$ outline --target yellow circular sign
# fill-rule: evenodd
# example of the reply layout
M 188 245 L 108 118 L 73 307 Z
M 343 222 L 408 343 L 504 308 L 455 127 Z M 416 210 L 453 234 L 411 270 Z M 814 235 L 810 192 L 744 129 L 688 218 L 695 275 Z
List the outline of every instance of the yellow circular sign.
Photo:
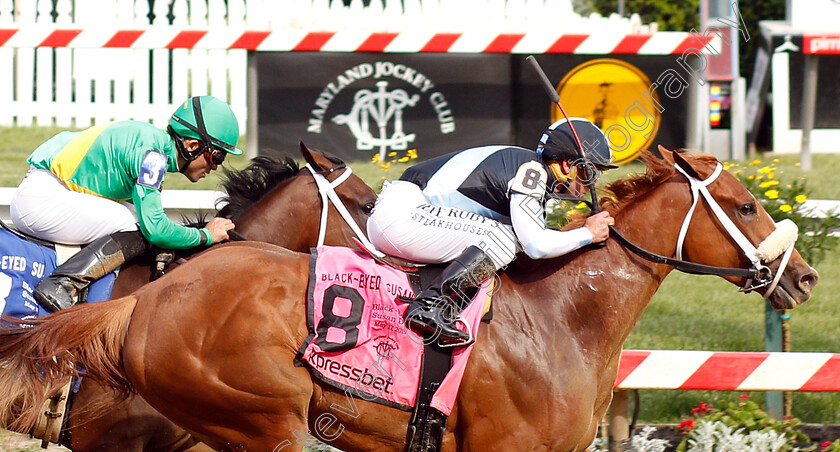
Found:
M 651 82 L 643 72 L 631 64 L 616 59 L 597 59 L 582 64 L 571 70 L 560 83 L 557 89 L 561 103 L 569 116 L 587 118 L 603 130 L 614 152 L 615 164 L 622 164 L 634 160 L 641 152 L 652 144 L 659 127 L 662 109 L 658 95 Z M 557 106 L 553 104 L 551 112 L 552 122 L 562 118 L 562 114 Z

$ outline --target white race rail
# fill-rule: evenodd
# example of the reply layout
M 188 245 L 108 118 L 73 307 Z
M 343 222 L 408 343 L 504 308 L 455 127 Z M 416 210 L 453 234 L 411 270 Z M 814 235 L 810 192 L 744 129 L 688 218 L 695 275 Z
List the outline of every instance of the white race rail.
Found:
M 224 196 L 224 192 L 208 190 L 162 190 L 162 204 L 169 218 L 178 223 L 182 222 L 182 216 L 189 214 L 193 216 L 199 212 L 207 212 L 210 216 L 216 212 L 216 202 L 220 197 Z M 16 188 L 12 187 L 0 187 L 0 220 L 11 225 L 9 210 L 11 199 Z

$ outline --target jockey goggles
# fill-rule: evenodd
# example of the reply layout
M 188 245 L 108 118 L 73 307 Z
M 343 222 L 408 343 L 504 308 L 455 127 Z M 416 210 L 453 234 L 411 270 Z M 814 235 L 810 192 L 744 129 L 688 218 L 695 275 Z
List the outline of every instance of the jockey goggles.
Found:
M 227 153 L 226 151 L 216 148 L 212 148 L 208 150 L 205 150 L 204 155 L 205 159 L 212 164 L 217 166 L 222 164 L 226 157 Z
M 569 174 L 563 174 L 561 163 L 557 161 L 549 161 L 546 165 L 559 183 L 565 184 L 575 180 L 582 185 L 587 185 L 593 181 L 598 179 L 600 172 L 594 164 L 590 163 L 574 163 L 570 162 L 570 169 Z

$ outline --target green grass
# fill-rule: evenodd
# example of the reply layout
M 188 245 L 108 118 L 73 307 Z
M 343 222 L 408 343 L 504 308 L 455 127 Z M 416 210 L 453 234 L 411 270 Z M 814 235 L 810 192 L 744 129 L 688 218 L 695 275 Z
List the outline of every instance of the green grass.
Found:
M 760 351 L 764 349 L 764 319 L 765 303 L 761 297 L 755 294 L 746 295 L 735 292 L 736 287 L 718 277 L 689 275 L 673 271 L 664 282 L 625 344 L 627 349 L 670 349 L 728 351 Z M 816 267 L 822 276 L 808 303 L 790 311 L 791 350 L 801 352 L 840 352 L 837 340 L 840 335 L 840 305 L 834 295 L 840 291 L 840 285 L 834 276 L 840 271 L 840 254 L 833 252 Z M 640 391 L 641 402 L 640 419 L 650 423 L 677 422 L 684 418 L 699 401 L 735 400 L 740 394 L 729 392 L 695 391 Z M 806 422 L 823 423 L 840 423 L 840 402 L 835 393 L 794 393 L 793 414 Z M 763 400 L 763 393 L 750 393 L 752 399 Z
M 662 349 L 760 351 L 764 349 L 764 301 L 755 294 L 745 295 L 737 293 L 735 287 L 718 277 L 689 275 L 673 272 L 665 281 L 625 345 L 630 349 Z M 822 277 L 810 302 L 790 312 L 792 351 L 825 352 L 840 352 L 837 340 L 840 335 L 840 307 L 834 294 L 840 293 L 840 285 L 835 277 L 840 269 L 840 253 L 832 252 L 816 267 Z M 700 401 L 735 400 L 739 394 L 730 392 L 688 391 L 641 391 L 640 422 L 679 422 Z M 16 186 L 26 171 L 25 159 L 38 144 L 55 133 L 56 129 L 40 128 L 0 128 L 0 186 Z M 811 199 L 840 199 L 840 184 L 835 183 L 836 174 L 840 173 L 840 155 L 813 155 L 813 170 L 806 175 Z M 806 422 L 823 423 L 840 423 L 840 403 L 836 394 L 796 393 L 794 397 L 794 414 Z M 371 162 L 349 162 L 355 173 L 378 191 L 383 180 L 397 178 L 410 163 L 394 163 L 386 171 Z M 165 183 L 166 189 L 215 189 L 219 184 L 218 174 L 212 174 L 195 185 L 179 174 L 169 174 Z M 796 166 L 798 155 L 761 156 L 766 163 L 777 157 L 778 179 L 804 176 L 803 172 Z M 643 171 L 643 165 L 635 162 L 604 174 L 601 181 L 608 182 L 629 173 Z M 241 169 L 247 162 L 244 157 L 230 157 L 224 166 Z M 758 401 L 763 400 L 763 393 L 755 393 L 750 396 Z

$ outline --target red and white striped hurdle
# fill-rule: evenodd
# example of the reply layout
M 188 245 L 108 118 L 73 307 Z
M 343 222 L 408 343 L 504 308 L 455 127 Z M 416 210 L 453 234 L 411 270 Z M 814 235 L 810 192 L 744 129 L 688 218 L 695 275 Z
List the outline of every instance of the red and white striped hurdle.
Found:
M 662 350 L 623 350 L 621 356 L 610 413 L 610 435 L 615 440 L 620 441 L 629 438 L 627 390 L 632 389 L 752 391 L 785 391 L 840 392 L 840 354 L 831 353 L 775 352 L 729 352 Z
M 708 43 L 713 47 L 720 38 L 715 35 L 707 36 L 685 32 L 660 32 L 652 34 L 625 34 L 610 32 L 587 34 L 565 34 L 549 31 L 501 34 L 485 31 L 469 31 L 461 33 L 441 33 L 421 31 L 410 31 L 397 33 L 361 31 L 316 32 L 292 29 L 268 30 L 239 30 L 228 28 L 205 30 L 174 27 L 151 27 L 143 29 L 119 29 L 104 27 L 93 27 L 84 29 L 37 25 L 19 28 L 0 28 L 0 47 L 26 48 L 43 47 L 91 48 L 176 49 L 241 49 L 259 51 L 377 52 L 394 53 L 495 53 L 536 54 L 558 53 L 603 55 L 610 54 L 666 55 L 680 54 L 690 49 L 707 52 L 704 48 Z
M 800 391 L 829 392 L 840 391 L 840 354 L 830 353 L 774 352 L 726 352 L 659 350 L 624 350 L 622 354 L 615 389 L 670 389 L 693 390 L 760 391 Z

